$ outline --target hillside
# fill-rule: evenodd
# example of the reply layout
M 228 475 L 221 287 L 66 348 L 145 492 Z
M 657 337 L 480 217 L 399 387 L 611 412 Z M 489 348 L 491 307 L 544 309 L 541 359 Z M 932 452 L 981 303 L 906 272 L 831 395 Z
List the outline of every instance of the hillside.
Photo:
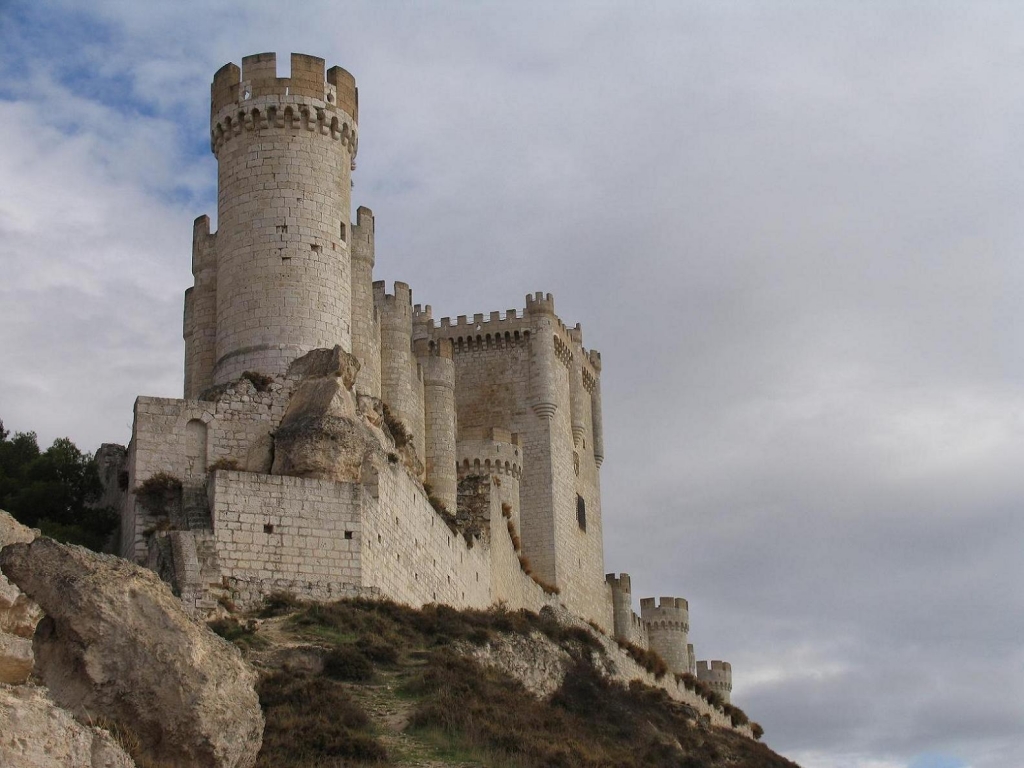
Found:
M 627 687 L 601 676 L 603 648 L 590 630 L 561 624 L 551 615 L 500 611 L 459 611 L 436 605 L 414 610 L 388 602 L 344 601 L 327 605 L 303 605 L 281 595 L 254 616 L 235 616 L 213 622 L 210 627 L 236 644 L 260 673 L 259 693 L 267 724 L 258 765 L 270 768 L 328 767 L 363 763 L 402 766 L 622 767 L 763 768 L 796 766 L 762 745 L 727 729 L 702 724 L 695 710 L 670 699 L 665 692 L 636 682 Z M 567 660 L 561 681 L 547 699 L 538 699 L 521 680 L 541 686 L 555 655 Z M 517 672 L 515 678 L 499 666 Z

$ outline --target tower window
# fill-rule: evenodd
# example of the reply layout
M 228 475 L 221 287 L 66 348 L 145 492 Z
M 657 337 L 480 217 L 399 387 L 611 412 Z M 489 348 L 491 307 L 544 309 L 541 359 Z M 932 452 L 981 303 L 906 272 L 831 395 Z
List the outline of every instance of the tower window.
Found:
M 576 506 L 577 520 L 579 526 L 581 530 L 586 531 L 586 508 L 585 501 L 582 496 L 577 495 L 577 502 Z
M 340 222 L 340 228 L 339 235 L 342 242 L 346 242 L 346 226 L 344 222 Z

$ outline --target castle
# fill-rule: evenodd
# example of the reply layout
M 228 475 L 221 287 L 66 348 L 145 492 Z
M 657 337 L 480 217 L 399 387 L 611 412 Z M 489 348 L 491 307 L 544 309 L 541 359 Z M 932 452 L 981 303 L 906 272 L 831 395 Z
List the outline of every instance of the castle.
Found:
M 218 162 L 218 230 L 212 233 L 206 215 L 195 221 L 192 260 L 194 286 L 185 292 L 185 399 L 138 397 L 122 480 L 121 555 L 157 570 L 195 612 L 210 611 L 219 601 L 248 606 L 279 590 L 321 600 L 372 593 L 416 606 L 434 602 L 479 609 L 501 602 L 514 609 L 559 605 L 622 640 L 659 652 L 674 673 L 695 673 L 728 701 L 732 675 L 729 663 L 697 661 L 689 637 L 688 605 L 681 597 L 643 598 L 635 615 L 628 574 L 604 574 L 600 469 L 604 458 L 600 353 L 584 348 L 581 328 L 559 320 L 551 294 L 528 294 L 523 308 L 436 320 L 429 305 L 413 304 L 409 285 L 374 282 L 374 216 L 363 206 L 351 217 L 351 176 L 359 143 L 357 88 L 350 73 L 312 56 L 292 54 L 290 78 L 277 77 L 275 55 L 263 53 L 220 68 L 211 90 L 211 145 Z

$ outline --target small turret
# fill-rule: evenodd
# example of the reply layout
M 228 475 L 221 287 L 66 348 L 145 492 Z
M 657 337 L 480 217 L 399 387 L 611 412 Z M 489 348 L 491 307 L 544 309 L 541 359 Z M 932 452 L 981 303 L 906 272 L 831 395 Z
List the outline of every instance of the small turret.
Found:
M 453 359 L 453 346 L 450 339 L 440 339 L 435 342 L 418 338 L 414 343 L 414 350 L 423 374 L 425 441 L 425 454 L 424 459 L 427 481 L 432 486 L 435 497 L 450 511 L 455 513 L 457 504 L 456 449 L 455 370 Z
M 688 605 L 686 599 L 674 597 L 661 597 L 657 604 L 654 598 L 645 598 L 640 601 L 641 609 L 641 617 L 648 630 L 650 648 L 662 656 L 673 673 L 684 673 L 688 671 L 688 655 L 687 651 L 689 626 Z
M 732 684 L 731 663 L 718 660 L 707 661 L 702 659 L 696 663 L 696 674 L 697 678 L 719 694 L 726 703 L 730 703 Z
M 352 331 L 352 351 L 362 364 L 356 380 L 356 390 L 375 397 L 381 397 L 380 325 L 374 305 L 373 282 L 373 270 L 375 262 L 375 224 L 372 211 L 365 207 L 358 207 L 356 223 L 351 233 Z
M 613 573 L 608 573 L 605 578 L 611 589 L 613 610 L 614 632 L 616 638 L 627 642 L 636 643 L 637 639 L 634 635 L 634 613 L 632 609 L 631 580 L 628 573 L 622 573 L 617 576 Z
M 530 320 L 533 332 L 531 343 L 531 407 L 539 417 L 549 419 L 554 415 L 558 405 L 556 390 L 556 369 L 557 361 L 554 345 L 554 337 L 558 322 L 554 312 L 554 302 L 552 294 L 538 293 L 526 296 L 526 315 Z

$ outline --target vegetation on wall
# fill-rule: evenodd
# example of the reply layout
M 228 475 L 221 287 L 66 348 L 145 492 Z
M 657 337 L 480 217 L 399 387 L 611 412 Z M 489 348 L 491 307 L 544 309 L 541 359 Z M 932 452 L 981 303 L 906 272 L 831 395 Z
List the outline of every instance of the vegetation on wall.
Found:
M 100 551 L 118 525 L 118 512 L 109 508 L 94 508 L 102 493 L 102 486 L 92 454 L 83 452 L 68 438 L 57 438 L 46 451 L 40 450 L 35 432 L 17 432 L 12 436 L 0 420 L 0 506 L 22 524 L 40 529 L 43 534 L 62 542 L 81 545 Z

